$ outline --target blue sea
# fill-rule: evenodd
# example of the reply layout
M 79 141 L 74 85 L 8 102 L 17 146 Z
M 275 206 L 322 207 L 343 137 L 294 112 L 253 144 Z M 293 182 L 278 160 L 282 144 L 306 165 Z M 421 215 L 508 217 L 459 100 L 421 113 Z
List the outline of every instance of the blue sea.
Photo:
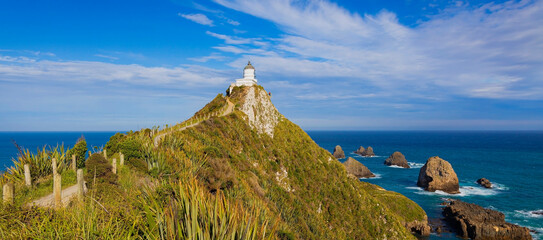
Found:
M 503 132 L 473 131 L 469 132 L 407 131 L 307 131 L 313 140 L 322 147 L 330 151 L 337 145 L 341 145 L 347 156 L 353 157 L 368 167 L 377 177 L 360 181 L 366 181 L 403 194 L 417 203 L 426 211 L 430 219 L 441 218 L 441 203 L 447 198 L 459 199 L 503 212 L 507 221 L 524 226 L 536 231 L 533 235 L 535 239 L 543 239 L 543 216 L 530 213 L 534 211 L 543 209 L 543 132 Z M 33 150 L 44 145 L 55 146 L 62 143 L 66 146 L 73 146 L 78 138 L 83 134 L 89 147 L 102 147 L 115 132 L 0 132 L 0 171 L 11 165 L 11 159 L 17 156 L 17 150 L 10 140 L 16 141 L 20 146 Z M 451 163 L 460 181 L 461 193 L 456 195 L 426 192 L 416 186 L 419 170 L 430 156 L 439 156 Z M 386 166 L 382 162 L 395 151 L 400 151 L 405 155 L 412 168 L 406 169 Z M 372 146 L 377 157 L 361 157 L 353 153 L 359 146 Z M 482 177 L 489 179 L 494 185 L 494 189 L 486 189 L 476 185 L 476 180 Z M 432 234 L 431 239 L 457 239 L 454 234 L 444 233 L 440 235 Z
M 348 157 L 353 157 L 369 168 L 378 177 L 360 180 L 376 184 L 388 190 L 399 192 L 419 204 L 426 212 L 430 219 L 442 218 L 440 205 L 445 198 L 458 199 L 503 212 L 507 221 L 527 227 L 537 232 L 532 234 L 535 239 L 543 239 L 543 216 L 530 213 L 534 211 L 543 209 L 543 132 L 504 132 L 473 131 L 468 132 L 402 131 L 355 132 L 351 131 L 307 131 L 312 139 L 320 146 L 332 152 L 336 145 L 340 145 Z M 416 185 L 420 169 L 430 156 L 438 156 L 450 162 L 459 178 L 461 194 L 432 193 L 424 191 Z M 395 151 L 403 152 L 411 168 L 407 169 L 386 166 L 382 162 Z M 371 146 L 377 156 L 373 157 L 362 157 L 352 153 L 361 146 L 366 147 Z M 483 177 L 489 179 L 494 185 L 494 189 L 486 189 L 477 185 L 476 180 Z M 431 235 L 430 239 L 456 239 L 454 234 Z
M 21 147 L 36 153 L 37 148 L 41 148 L 46 145 L 53 147 L 64 144 L 65 147 L 73 147 L 78 139 L 82 136 L 85 137 L 89 151 L 95 147 L 101 148 L 106 144 L 110 137 L 117 132 L 0 132 L 0 171 L 4 172 L 6 168 L 12 165 L 12 159 L 17 157 L 18 151 L 12 141 L 14 141 Z

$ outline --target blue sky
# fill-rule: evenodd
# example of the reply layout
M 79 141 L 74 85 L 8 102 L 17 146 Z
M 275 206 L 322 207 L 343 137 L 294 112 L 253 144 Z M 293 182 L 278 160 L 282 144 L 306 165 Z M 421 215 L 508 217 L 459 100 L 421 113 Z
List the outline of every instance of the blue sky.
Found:
M 0 131 L 92 131 L 137 129 L 179 122 L 189 117 L 219 93 L 223 93 L 231 82 L 240 77 L 242 69 L 249 59 L 256 68 L 259 83 L 272 92 L 274 105 L 288 118 L 308 130 L 543 130 L 543 1 L 389 1 L 295 0 L 121 1 L 2 1 L 0 8 Z

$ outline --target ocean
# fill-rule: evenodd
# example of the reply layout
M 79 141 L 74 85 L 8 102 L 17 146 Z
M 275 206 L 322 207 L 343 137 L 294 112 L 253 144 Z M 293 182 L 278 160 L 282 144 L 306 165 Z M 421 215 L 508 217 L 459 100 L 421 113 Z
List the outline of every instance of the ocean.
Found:
M 543 132 L 513 131 L 502 132 L 476 131 L 463 132 L 457 131 L 450 132 L 432 131 L 308 131 L 308 133 L 317 144 L 331 152 L 337 144 L 342 147 L 348 157 L 353 157 L 368 167 L 377 177 L 361 180 L 379 185 L 388 190 L 399 192 L 419 204 L 426 212 L 431 220 L 441 217 L 441 203 L 447 198 L 459 199 L 503 212 L 507 221 L 524 226 L 536 231 L 533 235 L 535 239 L 543 239 L 543 216 L 531 213 L 537 210 L 543 210 Z M 89 147 L 102 147 L 115 132 L 0 132 L 0 171 L 11 165 L 11 159 L 17 156 L 17 150 L 12 143 L 12 139 L 22 147 L 33 150 L 44 145 L 55 146 L 62 143 L 66 146 L 73 146 L 80 136 L 84 135 Z M 430 156 L 438 156 L 451 163 L 460 181 L 460 194 L 452 195 L 441 192 L 433 193 L 424 191 L 416 186 L 419 170 Z M 405 156 L 412 168 L 408 169 L 386 166 L 382 162 L 395 151 L 401 151 Z M 353 153 L 360 146 L 366 147 L 371 146 L 377 156 L 373 157 L 361 157 Z M 486 189 L 477 185 L 476 180 L 482 177 L 489 179 L 494 185 L 494 189 Z M 440 235 L 432 234 L 430 239 L 457 239 L 454 234 L 444 233 Z
M 0 171 L 4 172 L 6 168 L 12 165 L 12 159 L 17 157 L 18 151 L 12 141 L 14 141 L 21 147 L 36 153 L 37 148 L 41 148 L 45 145 L 53 147 L 63 144 L 66 147 L 73 147 L 78 139 L 82 136 L 85 137 L 89 151 L 95 147 L 99 148 L 105 146 L 110 137 L 117 132 L 0 132 Z
M 532 211 L 543 210 L 543 132 L 475 131 L 460 132 L 422 131 L 307 131 L 312 139 L 320 146 L 332 152 L 336 145 L 341 145 L 347 157 L 352 157 L 364 164 L 375 174 L 375 178 L 360 180 L 376 184 L 388 190 L 399 192 L 419 204 L 426 212 L 429 219 L 442 217 L 440 204 L 445 198 L 458 199 L 503 212 L 507 221 L 527 227 L 537 232 L 532 234 L 535 239 L 543 239 L 543 215 L 532 214 Z M 416 185 L 420 169 L 430 156 L 438 156 L 451 163 L 459 179 L 461 193 L 453 195 L 442 192 L 433 193 L 424 191 Z M 404 154 L 411 168 L 407 169 L 383 165 L 385 159 L 397 150 Z M 375 157 L 361 157 L 353 152 L 361 146 L 374 148 Z M 483 177 L 489 179 L 495 188 L 487 189 L 477 185 L 476 180 Z M 431 239 L 458 239 L 452 234 L 432 234 Z

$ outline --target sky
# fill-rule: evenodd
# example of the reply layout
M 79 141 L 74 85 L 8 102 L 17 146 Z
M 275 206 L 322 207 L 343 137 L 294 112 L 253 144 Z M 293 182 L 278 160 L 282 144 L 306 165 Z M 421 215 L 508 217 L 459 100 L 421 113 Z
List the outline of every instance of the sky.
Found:
M 192 115 L 242 75 L 242 70 L 249 60 L 256 69 L 258 83 L 272 93 L 272 101 L 283 115 L 306 130 L 543 130 L 543 1 L 469 1 L 415 0 L 393 1 L 371 0 L 248 0 L 62 1 L 0 0 L 0 131 L 126 131 L 181 122 Z

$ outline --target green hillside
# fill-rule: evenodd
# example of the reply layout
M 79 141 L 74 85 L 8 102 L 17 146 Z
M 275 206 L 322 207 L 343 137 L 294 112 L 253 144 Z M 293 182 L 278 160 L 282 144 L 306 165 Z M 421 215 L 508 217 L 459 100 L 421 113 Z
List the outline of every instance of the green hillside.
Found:
M 406 239 L 415 238 L 405 226 L 409 223 L 419 222 L 426 223 L 426 214 L 417 204 L 402 195 L 348 176 L 342 164 L 327 151 L 321 148 L 298 126 L 288 120 L 276 110 L 265 90 L 261 86 L 249 87 L 236 87 L 229 96 L 219 95 L 188 121 L 166 129 L 149 129 L 112 136 L 106 147 L 110 160 L 122 152 L 126 159 L 126 166 L 122 167 L 113 180 L 101 181 L 91 184 L 87 198 L 58 211 L 27 206 L 29 200 L 21 199 L 14 205 L 2 205 L 0 221 L 0 235 L 4 238 L 122 238 L 167 239 L 336 239 Z M 86 181 L 90 183 L 95 167 L 86 167 Z M 95 153 L 94 158 L 102 156 Z

